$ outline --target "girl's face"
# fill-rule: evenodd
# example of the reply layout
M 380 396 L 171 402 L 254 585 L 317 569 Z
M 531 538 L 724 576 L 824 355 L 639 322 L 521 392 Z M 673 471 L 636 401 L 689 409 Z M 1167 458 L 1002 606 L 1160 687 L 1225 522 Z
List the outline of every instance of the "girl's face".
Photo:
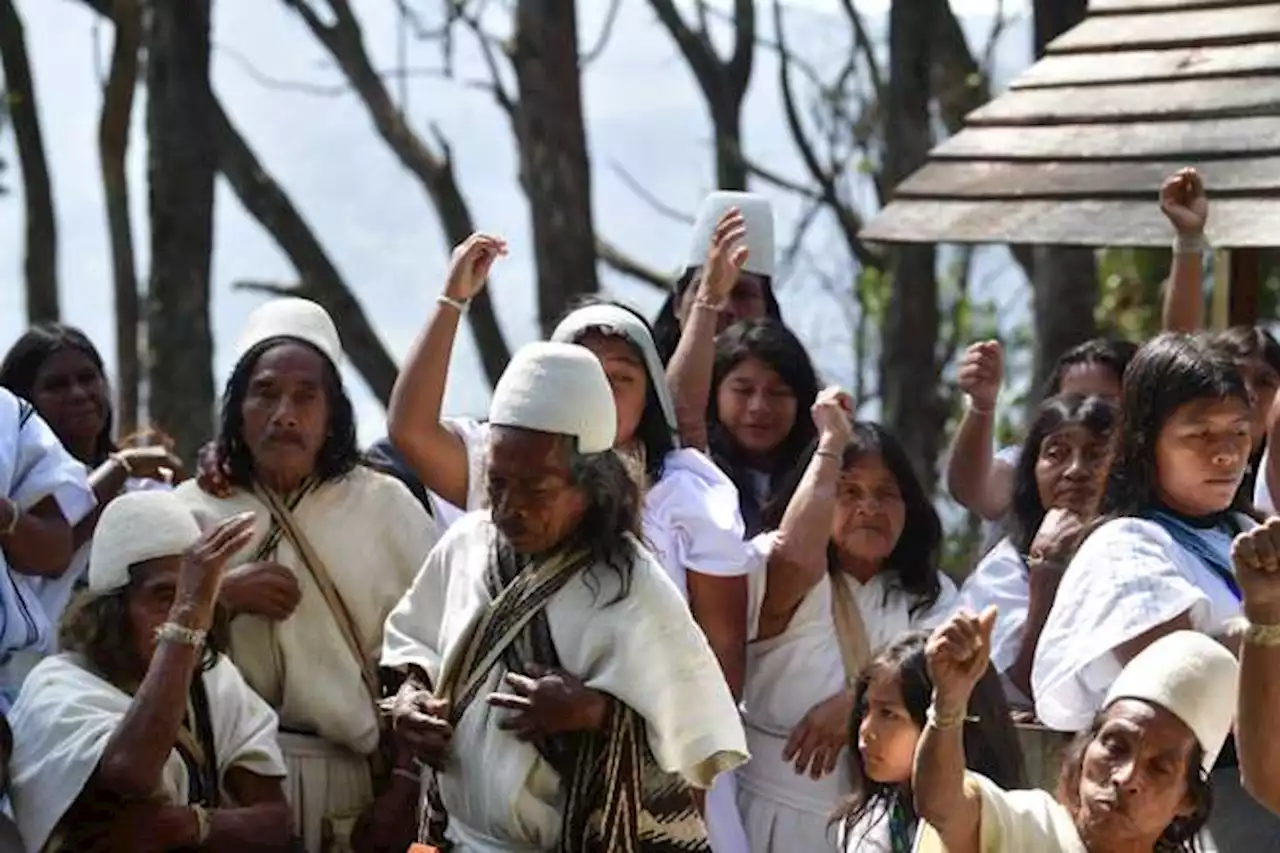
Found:
M 79 445 L 96 440 L 104 428 L 110 413 L 110 404 L 106 380 L 99 368 L 85 353 L 71 347 L 64 347 L 54 353 L 42 364 L 35 377 L 31 402 L 57 435 L 68 445 Z
M 766 457 L 780 446 L 794 426 L 797 415 L 797 400 L 793 390 L 775 370 L 757 358 L 750 357 L 743 360 L 726 375 L 716 390 L 719 421 L 742 451 L 753 457 Z
M 1055 508 L 1068 509 L 1085 518 L 1090 518 L 1096 514 L 1104 489 L 1113 454 L 1114 444 L 1110 436 L 1093 433 L 1082 425 L 1075 424 L 1062 427 L 1046 436 L 1041 445 L 1035 468 L 1036 483 L 1041 505 L 1047 510 Z
M 1239 367 L 1249 392 L 1252 403 L 1251 410 L 1251 436 L 1254 448 L 1258 447 L 1266 434 L 1268 414 L 1275 399 L 1280 380 L 1275 371 L 1264 359 L 1258 356 L 1254 356 L 1240 362 Z
M 648 390 L 648 379 L 644 363 L 635 348 L 623 338 L 590 331 L 577 342 L 594 353 L 602 365 L 613 392 L 617 414 L 617 428 L 616 447 L 626 447 L 633 440 L 644 413 Z
M 905 504 L 898 481 L 878 455 L 865 454 L 858 457 L 841 472 L 837 487 L 837 501 L 832 524 L 832 539 L 841 553 L 860 562 L 881 562 L 889 556 L 896 546 L 905 526 Z
M 1190 402 L 1178 408 L 1160 429 L 1155 444 L 1156 492 L 1158 499 L 1175 511 L 1195 516 L 1204 516 L 1227 509 L 1232 503 L 1248 464 L 1251 447 L 1251 408 L 1239 399 L 1205 399 Z
M 867 776 L 874 782 L 882 784 L 902 784 L 911 781 L 914 755 L 921 731 L 906 709 L 897 672 L 880 667 L 872 672 L 866 695 L 866 712 L 858 727 L 858 747 Z

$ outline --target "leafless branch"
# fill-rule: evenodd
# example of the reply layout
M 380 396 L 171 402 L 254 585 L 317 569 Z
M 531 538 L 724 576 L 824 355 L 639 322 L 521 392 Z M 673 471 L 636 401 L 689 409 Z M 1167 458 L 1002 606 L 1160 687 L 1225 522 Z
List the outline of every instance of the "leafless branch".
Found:
M 674 280 L 674 275 L 664 274 L 635 260 L 611 243 L 597 236 L 596 241 L 596 249 L 599 260 L 612 269 L 636 280 L 653 286 L 664 291 L 669 290 Z
M 586 68 L 602 54 L 611 36 L 621 5 L 621 0 L 611 0 L 611 4 L 608 10 L 600 32 L 594 45 L 581 56 L 580 63 L 581 68 Z
M 853 0 L 841 0 L 841 4 L 853 30 L 856 49 L 863 55 L 863 60 L 866 65 L 872 88 L 878 101 L 882 100 L 885 92 L 882 72 L 875 51 L 874 43 L 869 35 L 862 17 L 855 7 Z
M 278 78 L 263 72 L 244 54 L 227 44 L 216 42 L 211 46 L 221 54 L 227 56 L 247 74 L 252 80 L 265 88 L 302 94 L 318 97 L 338 97 L 351 92 L 351 87 L 346 83 L 324 84 Z M 446 76 L 444 69 L 424 67 L 408 67 L 389 71 L 377 72 L 378 76 L 384 79 L 405 79 L 419 77 L 441 78 Z
M 505 84 L 497 54 L 500 50 L 505 56 L 508 52 L 506 45 L 484 29 L 479 16 L 469 13 L 465 8 L 465 4 L 455 2 L 455 10 L 456 20 L 460 21 L 472 32 L 480 46 L 482 58 L 488 71 L 490 79 L 489 84 L 478 84 L 490 92 L 498 104 L 513 122 L 516 117 L 518 106 L 516 96 L 512 95 Z
M 276 297 L 287 297 L 296 296 L 303 290 L 302 285 L 298 283 L 286 284 L 278 282 L 255 280 L 241 280 L 233 282 L 232 287 L 235 290 L 260 293 Z
M 656 212 L 667 218 L 685 225 L 693 225 L 696 217 L 671 207 L 658 198 L 650 191 L 620 163 L 612 159 L 609 164 L 611 169 L 627 187 Z

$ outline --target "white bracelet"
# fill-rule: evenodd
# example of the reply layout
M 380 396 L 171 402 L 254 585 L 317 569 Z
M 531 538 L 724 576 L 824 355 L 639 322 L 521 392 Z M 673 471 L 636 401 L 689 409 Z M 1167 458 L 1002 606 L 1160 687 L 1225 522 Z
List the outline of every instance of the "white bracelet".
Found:
M 1 500 L 8 506 L 10 513 L 10 518 L 4 529 L 0 530 L 0 537 L 7 537 L 12 535 L 15 531 L 22 515 L 22 511 L 17 502 L 7 497 Z
M 1211 248 L 1209 243 L 1203 234 L 1185 235 L 1178 232 L 1173 243 L 1172 250 L 1175 255 L 1202 255 Z
M 437 304 L 450 307 L 462 314 L 466 313 L 469 307 L 469 300 L 459 300 L 449 296 L 442 294 L 436 297 Z
M 191 629 L 174 622 L 165 622 L 156 629 L 155 634 L 157 641 L 167 641 L 195 647 L 203 647 L 207 636 L 207 631 Z
M 189 807 L 195 818 L 197 826 L 197 835 L 196 846 L 201 847 L 205 845 L 211 833 L 212 828 L 211 823 L 211 817 L 208 810 L 203 806 L 199 804 L 194 804 Z

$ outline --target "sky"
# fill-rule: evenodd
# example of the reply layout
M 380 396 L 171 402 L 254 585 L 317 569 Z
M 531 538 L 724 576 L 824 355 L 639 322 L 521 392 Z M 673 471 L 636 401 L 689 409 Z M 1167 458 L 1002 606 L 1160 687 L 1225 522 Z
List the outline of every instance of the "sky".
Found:
M 299 19 L 278 0 L 215 0 L 213 78 L 218 97 L 266 167 L 289 193 L 350 284 L 394 357 L 402 359 L 440 291 L 449 251 L 427 197 L 377 136 L 358 99 L 348 93 L 322 97 L 265 85 L 263 79 L 337 85 L 342 80 Z M 625 0 L 606 51 L 584 72 L 584 98 L 593 171 L 593 202 L 598 229 L 606 238 L 654 268 L 676 269 L 688 253 L 688 225 L 655 212 L 617 173 L 622 168 L 667 206 L 691 214 L 714 181 L 709 125 L 699 93 L 672 42 L 643 0 Z M 59 232 L 59 268 L 64 320 L 82 327 L 109 358 L 112 350 L 110 261 L 95 137 L 111 33 L 75 0 L 16 0 L 25 26 L 53 183 Z M 406 112 L 420 131 L 435 123 L 451 142 L 460 184 L 479 227 L 508 236 L 512 252 L 495 271 L 494 285 L 500 323 L 513 347 L 536 338 L 532 258 L 527 208 L 517 185 L 515 152 L 505 117 L 474 84 L 486 76 L 476 51 L 460 40 L 454 80 L 415 75 L 408 84 Z M 264 297 L 233 289 L 243 280 L 293 281 L 292 267 L 220 178 L 215 205 L 213 312 L 219 382 L 231 371 L 230 348 L 245 317 Z M 805 340 L 827 379 L 848 384 L 853 371 L 843 310 L 799 273 L 780 285 L 784 314 Z M 0 137 L 0 153 L 11 165 L 3 179 L 12 192 L 0 201 L 0 346 L 23 330 L 21 183 L 9 132 Z M 803 172 L 780 117 L 775 61 L 761 50 L 746 108 L 746 145 L 751 156 L 792 177 Z M 813 63 L 831 69 L 848 47 L 837 0 L 787 0 L 789 30 Z M 463 333 L 456 348 L 446 400 L 447 412 L 477 414 L 484 412 L 488 393 L 469 334 Z M 143 94 L 140 89 L 128 162 L 132 183 L 133 227 L 140 272 L 148 269 Z M 396 55 L 395 5 L 385 0 L 353 0 L 376 66 L 391 67 Z M 1029 29 L 1024 17 L 999 46 L 996 80 L 1007 79 L 1030 61 Z M 979 257 L 979 280 L 995 293 L 1015 289 L 1022 279 L 1000 248 Z M 384 414 L 357 376 L 346 372 L 365 442 L 381 434 Z M 603 285 L 613 294 L 654 312 L 661 298 L 657 291 L 606 272 Z M 976 45 L 985 37 L 996 1 L 954 0 Z M 605 0 L 579 0 L 581 40 L 594 44 L 605 10 Z M 796 198 L 761 187 L 773 198 L 781 242 L 802 212 Z M 410 67 L 439 67 L 438 45 L 410 43 Z M 814 231 L 810 250 L 839 265 L 831 229 Z M 859 0 L 858 7 L 872 17 L 887 8 L 887 0 Z M 1005 10 L 1025 12 L 1026 3 L 1008 1 Z

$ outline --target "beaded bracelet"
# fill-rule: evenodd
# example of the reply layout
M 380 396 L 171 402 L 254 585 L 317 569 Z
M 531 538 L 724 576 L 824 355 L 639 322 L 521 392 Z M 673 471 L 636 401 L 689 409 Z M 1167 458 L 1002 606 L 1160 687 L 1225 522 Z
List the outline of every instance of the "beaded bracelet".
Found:
M 174 622 L 165 622 L 155 629 L 155 636 L 158 641 L 167 641 L 190 646 L 198 647 L 203 646 L 207 635 L 206 631 L 188 628 Z
M 469 300 L 461 300 L 442 294 L 436 297 L 437 304 L 453 308 L 461 314 L 466 313 L 469 307 Z
M 1262 647 L 1280 647 L 1280 625 L 1259 625 L 1251 624 L 1245 629 L 1244 636 L 1245 642 Z

